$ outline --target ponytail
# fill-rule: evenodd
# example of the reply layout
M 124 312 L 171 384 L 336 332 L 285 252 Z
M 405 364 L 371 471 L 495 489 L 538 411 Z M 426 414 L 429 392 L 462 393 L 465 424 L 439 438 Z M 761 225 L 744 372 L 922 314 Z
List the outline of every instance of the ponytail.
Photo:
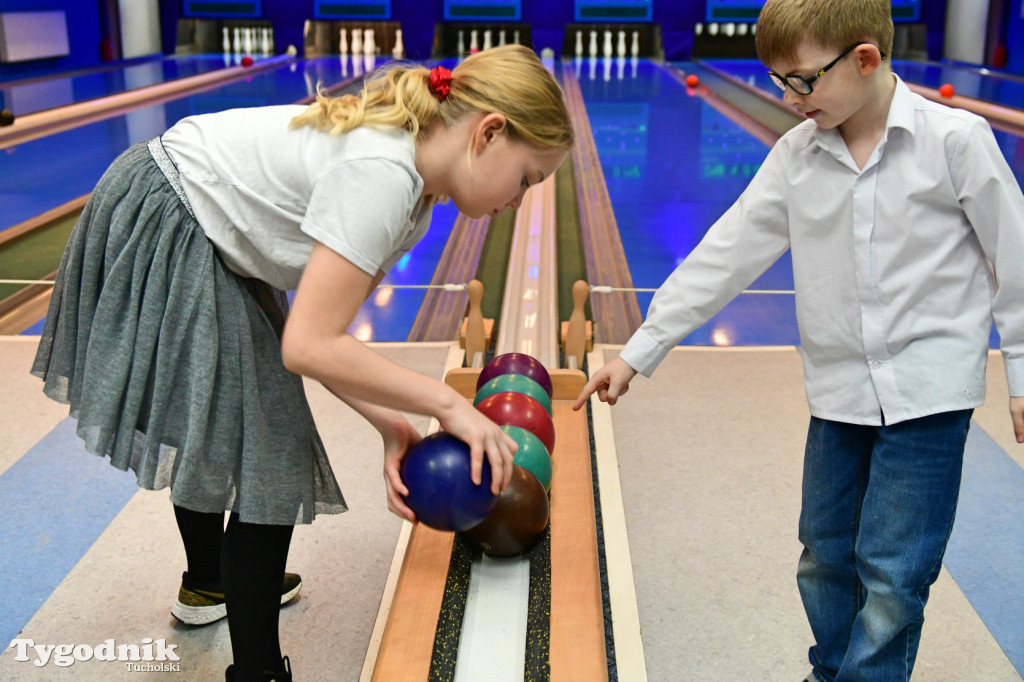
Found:
M 430 88 L 430 69 L 402 64 L 381 69 L 366 81 L 361 95 L 346 95 L 334 98 L 327 97 L 319 86 L 316 101 L 290 122 L 293 128 L 309 126 L 335 135 L 348 132 L 362 125 L 389 128 L 404 128 L 414 135 L 438 118 L 448 127 L 467 112 L 500 113 L 506 117 L 506 129 L 510 136 L 542 148 L 569 149 L 573 143 L 573 131 L 564 95 L 551 74 L 532 50 L 518 45 L 508 45 L 487 50 L 471 56 L 457 66 L 451 74 L 450 92 L 442 98 Z
M 334 135 L 348 132 L 363 125 L 390 128 L 403 128 L 416 135 L 423 126 L 437 115 L 440 102 L 428 90 L 429 70 L 422 67 L 399 66 L 380 70 L 365 82 L 361 95 L 345 95 L 333 98 L 325 95 L 320 84 L 317 89 L 316 101 L 291 121 L 291 128 L 310 126 Z

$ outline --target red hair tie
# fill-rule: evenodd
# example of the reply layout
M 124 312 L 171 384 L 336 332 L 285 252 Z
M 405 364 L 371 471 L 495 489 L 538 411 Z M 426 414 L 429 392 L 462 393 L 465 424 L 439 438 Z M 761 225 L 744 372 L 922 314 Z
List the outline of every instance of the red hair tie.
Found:
M 450 92 L 450 87 L 452 79 L 451 71 L 440 65 L 436 65 L 430 72 L 429 88 L 437 97 L 439 101 L 444 101 Z

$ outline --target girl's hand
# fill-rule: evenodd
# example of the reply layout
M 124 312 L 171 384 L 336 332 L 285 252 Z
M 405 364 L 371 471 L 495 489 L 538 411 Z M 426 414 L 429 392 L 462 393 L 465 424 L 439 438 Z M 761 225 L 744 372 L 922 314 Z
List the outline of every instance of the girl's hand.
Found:
M 384 477 L 386 486 L 389 510 L 398 516 L 411 522 L 416 523 L 415 513 L 405 504 L 404 497 L 410 493 L 401 478 L 400 473 L 401 461 L 410 448 L 421 440 L 421 436 L 404 417 L 392 423 L 391 427 L 380 431 L 384 441 Z
M 572 410 L 579 410 L 593 393 L 597 392 L 599 399 L 613 406 L 617 401 L 617 399 L 628 391 L 630 382 L 637 372 L 618 356 L 594 373 L 584 387 L 573 406 Z
M 491 467 L 492 480 L 491 491 L 495 494 L 499 494 L 507 488 L 513 471 L 513 458 L 518 446 L 500 427 L 476 409 L 464 398 L 457 396 L 451 408 L 438 417 L 442 428 L 447 432 L 465 442 L 471 449 L 471 477 L 474 484 L 481 485 L 483 456 L 487 457 Z
M 1009 407 L 1014 430 L 1017 442 L 1024 443 L 1024 397 L 1011 397 Z

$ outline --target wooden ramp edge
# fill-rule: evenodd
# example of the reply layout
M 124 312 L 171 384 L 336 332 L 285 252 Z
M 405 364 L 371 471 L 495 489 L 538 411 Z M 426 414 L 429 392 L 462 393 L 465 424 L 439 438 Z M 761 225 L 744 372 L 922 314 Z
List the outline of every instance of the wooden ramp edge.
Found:
M 571 405 L 587 379 L 579 370 L 552 370 L 554 420 L 556 435 L 551 492 L 551 598 L 549 662 L 551 682 L 598 682 L 608 679 L 603 609 L 591 467 L 589 432 L 586 411 L 572 412 Z M 419 524 L 413 528 L 371 678 L 380 682 L 427 680 L 454 536 Z M 469 400 L 473 398 L 479 369 L 463 368 L 450 370 L 445 380 Z
M 570 399 L 553 400 L 556 436 L 551 493 L 551 597 L 549 662 L 552 681 L 600 682 L 608 679 L 605 635 L 588 425 L 585 409 L 574 413 Z M 579 393 L 577 389 L 572 396 L 573 401 Z

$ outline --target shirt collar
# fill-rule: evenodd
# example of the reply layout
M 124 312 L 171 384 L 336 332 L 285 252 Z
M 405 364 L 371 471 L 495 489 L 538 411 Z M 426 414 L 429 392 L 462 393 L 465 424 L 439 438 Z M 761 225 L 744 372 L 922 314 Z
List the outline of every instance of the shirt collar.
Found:
M 896 85 L 887 118 L 883 140 L 887 139 L 891 131 L 896 128 L 902 128 L 908 131 L 912 137 L 915 133 L 915 106 L 912 93 L 906 84 L 894 72 L 893 77 L 896 81 Z M 837 128 L 827 129 L 819 129 L 815 126 L 815 130 L 808 140 L 807 145 L 815 143 L 826 151 L 836 154 L 847 148 Z

